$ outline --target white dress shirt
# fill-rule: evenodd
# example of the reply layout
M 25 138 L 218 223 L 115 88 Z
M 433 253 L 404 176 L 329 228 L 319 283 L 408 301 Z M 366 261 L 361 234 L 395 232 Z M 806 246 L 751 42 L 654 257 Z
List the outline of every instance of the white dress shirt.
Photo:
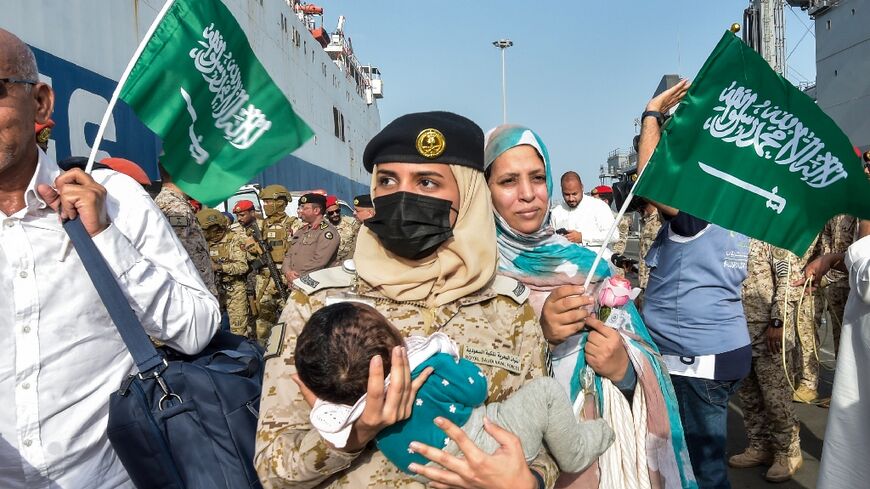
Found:
M 0 381 L 0 489 L 64 489 L 133 487 L 106 435 L 109 396 L 136 367 L 62 227 L 57 214 L 37 195 L 37 184 L 52 184 L 61 172 L 55 162 L 40 150 L 38 165 L 25 194 L 25 207 L 9 217 L 0 210 Z M 94 239 L 148 334 L 187 354 L 200 351 L 209 341 L 219 326 L 218 303 L 205 287 L 189 257 L 157 207 L 137 182 L 112 170 L 94 170 L 93 178 L 107 189 L 106 206 L 111 224 Z
M 563 203 L 554 207 L 551 212 L 552 223 L 555 229 L 563 228 L 569 231 L 579 231 L 582 235 L 582 244 L 595 250 L 616 241 L 619 233 L 614 233 L 610 240 L 605 242 L 606 235 L 615 220 L 614 215 L 610 207 L 603 201 L 590 196 L 584 196 L 576 207 L 572 209 L 568 207 Z

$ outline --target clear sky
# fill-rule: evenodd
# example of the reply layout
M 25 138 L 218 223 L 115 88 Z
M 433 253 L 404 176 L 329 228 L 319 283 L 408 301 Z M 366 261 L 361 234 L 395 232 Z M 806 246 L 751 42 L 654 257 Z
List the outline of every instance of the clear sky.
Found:
M 555 179 L 566 170 L 579 171 L 588 190 L 598 182 L 599 169 L 612 149 L 628 149 L 635 132 L 634 119 L 639 116 L 663 74 L 675 73 L 692 78 L 726 29 L 734 22 L 740 23 L 750 0 L 613 0 L 594 2 L 583 0 L 500 0 L 445 0 L 424 2 L 412 0 L 323 0 L 326 29 L 334 30 L 339 14 L 347 17 L 345 29 L 361 62 L 378 66 L 383 74 L 385 98 L 379 101 L 382 126 L 404 113 L 428 110 L 450 110 L 469 117 L 486 130 L 502 122 L 500 52 L 491 42 L 506 37 L 515 43 L 506 53 L 508 122 L 526 125 L 538 132 L 550 151 Z M 815 80 L 815 46 L 813 26 L 806 13 L 785 7 L 786 53 L 790 53 L 788 78 L 794 83 Z

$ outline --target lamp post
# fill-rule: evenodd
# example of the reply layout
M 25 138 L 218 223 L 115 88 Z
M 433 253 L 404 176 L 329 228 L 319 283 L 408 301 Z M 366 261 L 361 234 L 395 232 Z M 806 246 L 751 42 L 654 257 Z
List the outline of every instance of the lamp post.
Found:
M 506 108 L 506 89 L 505 54 L 505 50 L 513 45 L 512 41 L 508 39 L 500 39 L 492 43 L 493 45 L 501 50 L 502 72 L 502 95 L 503 117 L 503 123 L 507 123 Z

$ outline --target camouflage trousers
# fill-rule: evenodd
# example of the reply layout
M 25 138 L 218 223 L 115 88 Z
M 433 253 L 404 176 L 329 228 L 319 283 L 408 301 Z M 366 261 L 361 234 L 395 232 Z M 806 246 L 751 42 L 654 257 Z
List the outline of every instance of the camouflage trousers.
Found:
M 230 330 L 234 335 L 247 336 L 250 322 L 250 316 L 248 303 L 245 288 L 245 284 L 243 280 L 233 280 L 222 284 L 222 296 L 225 300 L 223 305 L 226 310 L 229 318 Z
M 272 327 L 276 324 L 279 315 L 283 306 L 283 300 L 278 292 L 270 273 L 267 270 L 258 274 L 256 278 L 256 289 L 258 300 L 258 314 L 255 320 L 257 338 L 261 345 L 265 346 L 270 336 Z M 280 262 L 277 267 L 280 271 Z
M 827 306 L 829 326 L 833 336 L 833 342 L 836 354 L 838 352 L 843 318 L 846 302 L 849 292 L 848 282 L 846 280 L 843 287 L 840 283 L 835 284 L 831 284 L 821 289 L 816 304 L 816 316 L 817 324 L 821 324 L 821 318 L 826 306 Z
M 798 312 L 796 327 L 799 341 L 799 346 L 798 350 L 799 354 L 798 373 L 800 384 L 812 390 L 816 390 L 818 385 L 819 367 L 816 350 L 818 347 L 819 340 L 817 331 L 818 329 L 815 316 L 815 297 L 805 297 Z
M 744 422 L 751 447 L 776 453 L 785 453 L 793 456 L 800 453 L 799 425 L 792 402 L 793 393 L 786 376 L 780 355 L 772 355 L 766 352 L 760 356 L 753 356 L 750 373 L 743 381 L 738 393 L 742 403 L 744 412 Z M 786 351 L 786 363 L 791 362 L 795 350 Z

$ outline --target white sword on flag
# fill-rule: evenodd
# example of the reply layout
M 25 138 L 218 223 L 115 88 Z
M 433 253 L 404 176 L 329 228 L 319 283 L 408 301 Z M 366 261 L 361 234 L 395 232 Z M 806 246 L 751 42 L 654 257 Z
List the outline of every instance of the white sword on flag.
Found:
M 698 164 L 703 171 L 711 175 L 762 197 L 767 198 L 766 206 L 774 210 L 777 214 L 781 214 L 786 204 L 786 199 L 781 196 L 777 195 L 778 187 L 774 186 L 772 190 L 768 191 L 731 175 L 709 166 L 699 161 Z

